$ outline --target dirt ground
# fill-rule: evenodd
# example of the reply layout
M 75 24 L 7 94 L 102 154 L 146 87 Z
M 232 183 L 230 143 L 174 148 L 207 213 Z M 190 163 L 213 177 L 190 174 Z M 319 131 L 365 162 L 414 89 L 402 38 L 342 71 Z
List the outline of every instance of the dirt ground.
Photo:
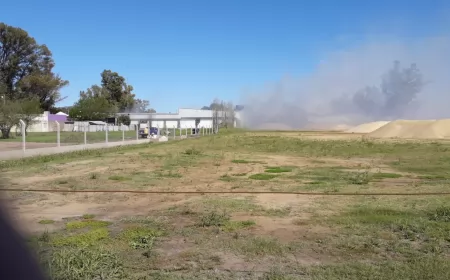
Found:
M 373 262 L 385 260 L 401 261 L 404 255 L 399 251 L 385 257 L 391 245 L 386 243 L 401 237 L 385 228 L 367 228 L 368 221 L 359 221 L 358 211 L 382 208 L 396 213 L 414 205 L 415 211 L 443 203 L 442 198 L 422 199 L 397 197 L 308 195 L 288 194 L 202 194 L 201 191 L 267 191 L 337 193 L 342 192 L 400 192 L 441 191 L 446 189 L 446 185 L 434 179 L 447 176 L 415 165 L 420 164 L 414 157 L 423 158 L 438 149 L 443 157 L 447 151 L 433 143 L 419 148 L 420 143 L 383 144 L 361 141 L 363 135 L 325 132 L 248 132 L 236 134 L 156 144 L 140 149 L 127 148 L 101 153 L 89 152 L 84 156 L 49 162 L 7 168 L 2 172 L 8 187 L 20 189 L 191 191 L 197 194 L 67 193 L 9 192 L 1 203 L 8 203 L 18 227 L 29 235 L 36 236 L 48 231 L 57 241 L 63 235 L 74 235 L 68 228 L 71 221 L 83 221 L 83 216 L 89 215 L 100 221 L 111 222 L 110 234 L 128 229 L 130 223 L 135 226 L 158 225 L 165 234 L 157 239 L 152 250 L 158 257 L 141 258 L 139 249 L 125 249 L 126 244 L 114 249 L 128 255 L 123 261 L 133 267 L 132 271 L 168 271 L 175 274 L 183 270 L 201 273 L 185 279 L 200 279 L 204 270 L 270 272 L 272 268 L 296 273 L 294 267 L 339 264 L 363 260 Z M 236 279 L 237 275 L 227 272 L 216 279 Z M 240 279 L 254 279 L 252 275 Z M 292 279 L 288 278 L 263 278 L 268 279 Z

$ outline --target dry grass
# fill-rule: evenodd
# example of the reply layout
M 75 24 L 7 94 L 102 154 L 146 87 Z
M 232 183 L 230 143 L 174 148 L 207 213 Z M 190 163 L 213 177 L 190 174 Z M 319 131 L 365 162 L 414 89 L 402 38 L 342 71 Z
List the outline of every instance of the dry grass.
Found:
M 13 205 L 18 205 L 23 228 L 31 235 L 30 244 L 37 251 L 53 279 L 323 279 L 450 279 L 450 267 L 446 260 L 450 253 L 450 202 L 443 196 L 419 197 L 365 197 L 274 195 L 182 195 L 79 194 L 65 193 L 36 195 L 26 192 L 9 195 Z M 418 192 L 447 190 L 450 177 L 450 145 L 444 142 L 388 142 L 345 138 L 345 134 L 293 132 L 280 133 L 266 132 L 234 132 L 215 136 L 146 146 L 129 147 L 3 162 L 0 167 L 10 183 L 10 187 L 24 188 L 85 189 L 122 189 L 200 191 L 211 190 L 361 192 Z

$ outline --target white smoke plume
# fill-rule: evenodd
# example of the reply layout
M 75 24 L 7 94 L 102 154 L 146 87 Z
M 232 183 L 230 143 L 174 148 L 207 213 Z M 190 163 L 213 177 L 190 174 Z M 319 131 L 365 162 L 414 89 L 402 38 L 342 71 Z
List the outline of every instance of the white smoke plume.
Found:
M 450 68 L 447 64 L 450 60 L 450 35 L 412 39 L 389 39 L 383 38 L 367 40 L 363 43 L 343 51 L 332 52 L 325 55 L 314 71 L 310 75 L 301 77 L 285 77 L 273 85 L 266 86 L 259 92 L 246 92 L 243 97 L 244 108 L 242 115 L 244 125 L 250 128 L 259 128 L 270 122 L 294 129 L 305 128 L 324 127 L 331 128 L 339 124 L 353 125 L 369 121 L 382 120 L 388 120 L 393 118 L 414 119 L 425 119 L 450 118 Z M 380 88 L 383 75 L 393 67 L 394 61 L 400 61 L 402 68 L 408 68 L 412 64 L 416 64 L 427 83 L 417 95 L 414 102 L 402 105 L 385 104 L 384 109 L 379 109 L 376 114 L 370 112 L 370 106 L 362 106 L 358 104 L 356 95 L 367 87 L 371 88 L 373 102 L 380 103 L 384 97 L 376 90 Z M 392 109 L 398 110 L 397 114 L 392 114 Z M 390 110 L 388 115 L 388 106 Z

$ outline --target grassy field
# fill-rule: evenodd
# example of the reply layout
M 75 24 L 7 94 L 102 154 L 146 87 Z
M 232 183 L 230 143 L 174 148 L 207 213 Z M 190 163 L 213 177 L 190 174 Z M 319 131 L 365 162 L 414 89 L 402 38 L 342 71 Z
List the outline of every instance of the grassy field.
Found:
M 26 192 L 9 192 L 8 197 L 22 228 L 29 234 L 29 244 L 53 279 L 322 279 L 450 279 L 450 200 L 448 196 L 351 196 L 276 194 L 218 194 L 214 195 L 188 194 L 36 193 Z M 240 131 L 193 139 L 47 156 L 0 162 L 0 169 L 10 188 L 80 190 L 88 189 L 174 191 L 277 191 L 339 193 L 344 192 L 367 193 L 411 193 L 448 191 L 450 176 L 450 144 L 437 142 L 385 142 L 364 140 L 360 137 L 300 132 L 273 133 Z

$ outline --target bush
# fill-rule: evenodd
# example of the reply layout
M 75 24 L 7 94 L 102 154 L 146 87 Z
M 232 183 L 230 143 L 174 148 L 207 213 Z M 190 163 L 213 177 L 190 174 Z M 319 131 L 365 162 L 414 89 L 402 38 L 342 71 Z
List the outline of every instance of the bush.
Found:
M 117 119 L 119 125 L 122 124 L 128 126 L 130 125 L 131 121 L 130 117 L 127 115 L 120 115 Z

